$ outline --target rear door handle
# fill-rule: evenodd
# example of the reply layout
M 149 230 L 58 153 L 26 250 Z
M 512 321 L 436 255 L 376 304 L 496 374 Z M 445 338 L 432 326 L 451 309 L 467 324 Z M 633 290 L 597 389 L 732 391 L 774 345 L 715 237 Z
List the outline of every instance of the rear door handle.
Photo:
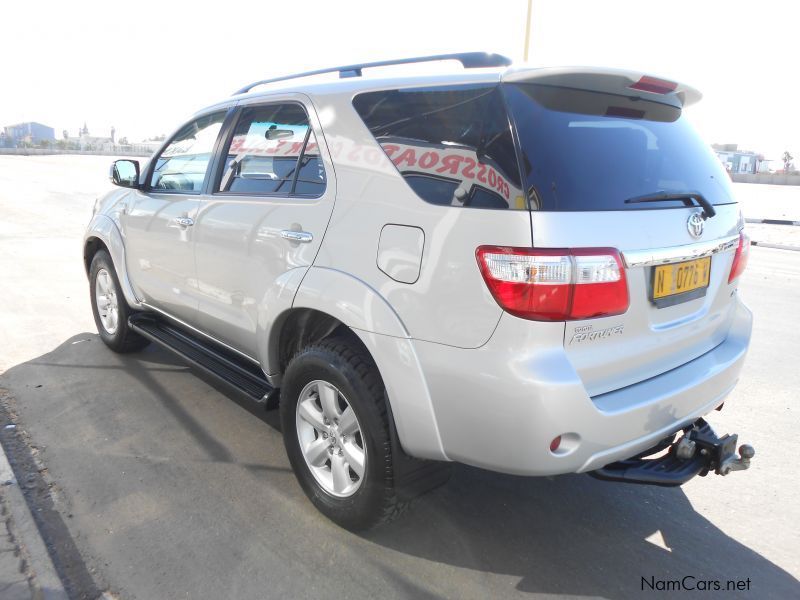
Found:
M 172 219 L 170 223 L 170 227 L 175 227 L 186 228 L 194 225 L 194 220 L 188 217 L 178 217 L 173 219 Z
M 312 233 L 303 231 L 283 230 L 279 233 L 281 237 L 288 240 L 301 243 L 309 243 L 313 241 L 313 237 Z

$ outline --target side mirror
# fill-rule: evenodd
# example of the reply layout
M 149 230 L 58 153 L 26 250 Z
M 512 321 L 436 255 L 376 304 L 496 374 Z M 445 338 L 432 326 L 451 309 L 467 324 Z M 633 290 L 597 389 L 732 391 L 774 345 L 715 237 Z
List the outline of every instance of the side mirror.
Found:
M 115 160 L 111 166 L 109 176 L 110 181 L 115 185 L 134 189 L 139 187 L 139 178 L 140 170 L 138 161 L 132 160 Z

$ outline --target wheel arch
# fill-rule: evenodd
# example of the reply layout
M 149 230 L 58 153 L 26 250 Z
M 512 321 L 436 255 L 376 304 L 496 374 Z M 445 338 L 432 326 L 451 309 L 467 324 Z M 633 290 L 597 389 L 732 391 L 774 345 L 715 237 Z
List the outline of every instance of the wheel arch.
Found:
M 411 339 L 401 320 L 385 299 L 375 290 L 357 278 L 337 270 L 315 267 L 310 267 L 295 295 L 291 308 L 284 311 L 273 320 L 267 338 L 267 348 L 262 350 L 271 380 L 276 385 L 280 385 L 281 376 L 294 353 L 309 343 L 335 334 L 352 336 L 374 362 L 386 387 L 390 413 L 393 417 L 399 440 L 404 451 L 413 457 L 446 460 L 427 383 Z
M 84 243 L 83 256 L 85 271 L 87 278 L 90 274 L 91 265 L 94 255 L 100 250 L 104 250 L 108 252 L 108 246 L 98 237 L 91 235 L 85 239 Z
M 112 219 L 102 214 L 97 214 L 93 218 L 84 236 L 83 247 L 83 260 L 87 276 L 89 275 L 92 259 L 97 252 L 102 249 L 109 253 L 127 303 L 133 308 L 141 308 L 141 304 L 135 294 L 128 277 L 126 266 L 124 242 L 118 228 Z

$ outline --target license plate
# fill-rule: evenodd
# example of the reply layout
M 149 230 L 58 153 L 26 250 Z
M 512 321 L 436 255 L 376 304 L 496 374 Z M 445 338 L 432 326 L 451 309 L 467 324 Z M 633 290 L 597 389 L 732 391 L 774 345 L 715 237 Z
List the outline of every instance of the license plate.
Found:
M 705 290 L 709 284 L 711 257 L 697 259 L 673 264 L 656 266 L 653 275 L 653 291 L 652 296 L 655 301 L 698 290 Z M 697 293 L 691 296 L 696 297 Z

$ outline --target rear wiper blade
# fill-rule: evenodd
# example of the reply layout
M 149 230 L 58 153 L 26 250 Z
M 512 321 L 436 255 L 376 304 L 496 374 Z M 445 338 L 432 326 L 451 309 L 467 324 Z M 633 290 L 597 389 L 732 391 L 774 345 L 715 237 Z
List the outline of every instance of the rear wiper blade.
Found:
M 661 191 L 631 198 L 624 200 L 626 204 L 668 201 L 682 201 L 687 204 L 692 200 L 696 201 L 703 209 L 702 218 L 705 220 L 714 216 L 716 212 L 713 206 L 703 195 L 698 192 L 691 191 L 683 192 L 672 192 Z

